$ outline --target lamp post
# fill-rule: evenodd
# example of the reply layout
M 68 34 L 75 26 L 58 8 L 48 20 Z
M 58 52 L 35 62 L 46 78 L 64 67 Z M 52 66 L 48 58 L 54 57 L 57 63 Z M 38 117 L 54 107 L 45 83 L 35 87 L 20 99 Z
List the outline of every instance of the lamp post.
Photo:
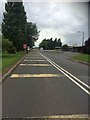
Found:
M 78 33 L 82 33 L 83 34 L 82 41 L 82 46 L 84 46 L 84 32 L 78 31 Z

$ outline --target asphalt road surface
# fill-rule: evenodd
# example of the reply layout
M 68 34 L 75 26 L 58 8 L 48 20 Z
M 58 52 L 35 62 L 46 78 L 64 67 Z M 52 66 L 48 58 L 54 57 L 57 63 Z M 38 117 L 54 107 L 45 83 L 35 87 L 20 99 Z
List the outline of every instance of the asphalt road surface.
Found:
M 34 117 L 41 116 L 52 116 L 57 115 L 57 116 L 61 115 L 65 116 L 66 115 L 78 115 L 83 116 L 88 114 L 89 110 L 89 102 L 88 102 L 90 94 L 90 88 L 88 84 L 88 66 L 83 64 L 72 61 L 67 59 L 67 58 L 68 57 L 63 54 L 51 51 L 52 52 L 44 51 L 40 51 L 32 50 L 34 51 L 30 52 L 27 56 L 13 72 L 3 83 L 2 88 L 2 112 L 3 118 L 7 118 L 5 117 L 12 118 Z

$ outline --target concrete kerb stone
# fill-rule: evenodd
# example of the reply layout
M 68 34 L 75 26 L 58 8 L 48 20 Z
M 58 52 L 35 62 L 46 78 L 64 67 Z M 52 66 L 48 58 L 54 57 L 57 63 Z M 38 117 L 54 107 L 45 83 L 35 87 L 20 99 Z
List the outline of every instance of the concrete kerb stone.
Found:
M 26 54 L 23 58 L 19 60 L 20 61 L 16 63 L 4 76 L 2 76 L 2 81 L 1 79 L 0 84 L 4 82 L 4 81 L 14 70 L 23 60 L 23 59 L 30 53 Z

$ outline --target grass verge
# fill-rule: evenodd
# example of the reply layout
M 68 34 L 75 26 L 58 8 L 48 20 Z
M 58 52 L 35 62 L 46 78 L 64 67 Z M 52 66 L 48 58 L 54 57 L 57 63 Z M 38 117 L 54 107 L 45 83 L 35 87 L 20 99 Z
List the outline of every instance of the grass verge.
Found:
M 90 55 L 86 54 L 81 54 L 71 57 L 76 60 L 83 61 L 89 63 L 90 63 Z
M 4 74 L 13 66 L 25 55 L 25 52 L 19 52 L 15 54 L 2 53 L 2 74 Z

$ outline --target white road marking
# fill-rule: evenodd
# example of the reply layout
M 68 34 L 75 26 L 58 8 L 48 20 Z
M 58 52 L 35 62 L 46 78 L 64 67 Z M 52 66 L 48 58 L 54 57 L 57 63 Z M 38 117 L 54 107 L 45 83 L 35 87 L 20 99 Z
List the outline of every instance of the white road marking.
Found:
M 41 61 L 39 62 L 43 61 L 47 61 L 45 60 L 29 60 L 25 59 L 24 61 Z
M 43 67 L 47 66 L 51 66 L 51 64 L 20 64 L 20 66 L 45 66 Z
M 39 78 L 44 77 L 62 77 L 64 75 L 60 74 L 12 74 L 11 78 L 31 78 L 36 77 L 34 78 L 38 77 L 36 78 L 41 77 Z
M 55 68 L 58 69 L 59 71 L 62 72 L 64 75 L 67 76 L 71 81 L 74 82 L 79 88 L 81 88 L 83 91 L 86 92 L 87 94 L 90 95 L 90 92 L 87 89 L 80 85 L 78 82 L 82 83 L 85 87 L 90 88 L 90 86 L 86 85 L 84 82 L 81 81 L 82 81 L 75 77 L 74 75 L 71 74 L 72 74 L 65 70 L 63 68 L 56 64 L 57 64 L 39 52 L 39 54 L 41 54 L 48 62 L 51 63 Z M 76 81 L 78 81 L 77 83 Z M 74 77 L 72 78 L 72 77 Z M 73 78 L 75 78 L 73 79 Z M 76 79 L 74 80 L 74 79 Z M 75 81 L 75 80 L 77 80 Z

